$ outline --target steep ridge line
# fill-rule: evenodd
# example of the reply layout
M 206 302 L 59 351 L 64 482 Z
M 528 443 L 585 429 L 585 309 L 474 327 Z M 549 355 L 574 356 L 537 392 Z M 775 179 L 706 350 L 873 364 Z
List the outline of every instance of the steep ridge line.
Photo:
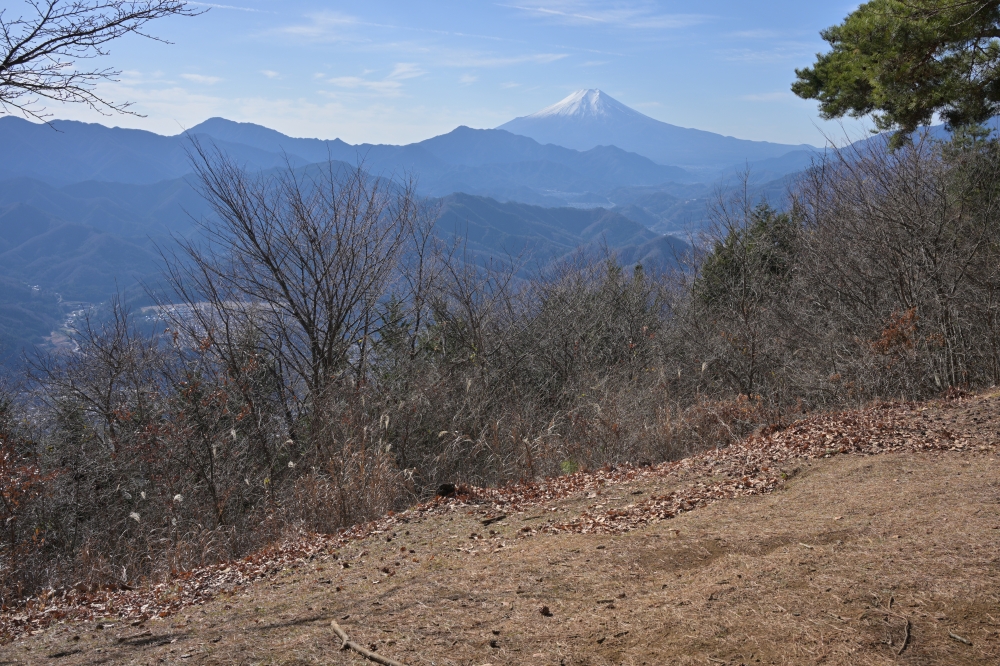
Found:
M 186 572 L 171 581 L 136 590 L 52 590 L 29 600 L 21 607 L 0 612 L 0 635 L 4 642 L 43 631 L 49 624 L 101 620 L 109 627 L 129 624 L 138 627 L 150 619 L 167 617 L 193 606 L 202 605 L 221 594 L 232 594 L 281 571 L 321 557 L 337 558 L 337 550 L 349 544 L 390 534 L 406 525 L 453 513 L 476 516 L 484 526 L 500 517 L 542 510 L 541 518 L 549 504 L 574 495 L 596 500 L 577 517 L 559 522 L 551 519 L 536 527 L 524 527 L 516 533 L 518 538 L 565 533 L 621 534 L 667 519 L 720 500 L 773 492 L 797 472 L 797 462 L 843 455 L 869 456 L 902 452 L 935 453 L 952 452 L 976 455 L 998 453 L 1000 434 L 993 425 L 975 417 L 967 419 L 960 433 L 922 418 L 929 406 L 918 403 L 882 403 L 863 409 L 812 416 L 772 434 L 751 437 L 733 446 L 650 467 L 622 466 L 498 488 L 461 487 L 453 498 L 438 498 L 403 512 L 344 530 L 336 535 L 304 535 L 236 561 Z M 667 494 L 621 507 L 608 507 L 601 492 L 638 481 L 690 475 L 703 479 Z M 982 405 L 996 409 L 997 394 L 958 397 L 933 404 L 972 412 Z M 502 550 L 508 546 L 499 539 L 478 538 L 458 550 L 471 555 Z

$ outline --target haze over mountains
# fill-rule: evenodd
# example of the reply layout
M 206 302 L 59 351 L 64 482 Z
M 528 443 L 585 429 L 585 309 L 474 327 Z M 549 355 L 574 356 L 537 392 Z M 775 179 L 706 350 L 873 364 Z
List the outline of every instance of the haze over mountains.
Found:
M 780 158 L 791 153 L 809 154 L 815 151 L 815 147 L 807 145 L 789 145 L 739 139 L 699 130 L 679 127 L 656 120 L 624 105 L 600 90 L 579 90 L 553 105 L 527 116 L 516 118 L 497 128 L 532 138 L 541 143 L 550 143 L 586 151 L 598 145 L 612 145 L 644 156 L 658 163 L 674 165 L 710 172 L 741 163 Z
M 409 145 L 349 144 L 342 141 L 290 137 L 262 126 L 213 118 L 175 136 L 68 121 L 42 125 L 11 116 L 0 117 L 0 140 L 5 158 L 0 165 L 0 357 L 43 339 L 71 310 L 104 300 L 116 289 L 137 290 L 137 282 L 155 279 L 159 272 L 157 246 L 170 246 L 171 236 L 192 234 L 193 220 L 211 213 L 197 191 L 190 158 L 193 143 L 221 151 L 253 172 L 331 162 L 361 166 L 372 174 L 402 179 L 416 178 L 418 195 L 440 199 L 439 233 L 450 238 L 463 236 L 473 256 L 520 255 L 533 269 L 582 249 L 611 248 L 626 262 L 641 262 L 650 267 L 670 265 L 687 244 L 668 234 L 684 237 L 704 223 L 706 198 L 718 177 L 749 162 L 764 180 L 777 179 L 808 164 L 812 148 L 747 141 L 667 125 L 636 112 L 598 91 L 580 91 L 557 105 L 494 129 L 455 128 L 452 132 Z
M 262 169 L 335 160 L 364 164 L 373 170 L 416 174 L 428 195 L 457 191 L 462 184 L 481 189 L 528 187 L 538 194 L 576 192 L 582 187 L 598 190 L 624 185 L 648 185 L 669 182 L 705 182 L 717 178 L 719 170 L 757 163 L 778 175 L 803 167 L 802 157 L 816 150 L 812 147 L 749 141 L 669 125 L 640 114 L 599 91 L 580 91 L 558 104 L 490 131 L 460 127 L 447 134 L 409 145 L 363 144 L 351 145 L 339 140 L 297 139 L 258 125 L 213 118 L 174 136 L 68 121 L 53 121 L 49 127 L 12 116 L 0 117 L 0 138 L 8 158 L 0 167 L 0 179 L 27 175 L 55 185 L 92 180 L 147 184 L 191 173 L 188 153 L 192 139 L 212 142 L 233 158 L 251 168 Z M 684 162 L 696 169 L 692 172 L 677 166 Z

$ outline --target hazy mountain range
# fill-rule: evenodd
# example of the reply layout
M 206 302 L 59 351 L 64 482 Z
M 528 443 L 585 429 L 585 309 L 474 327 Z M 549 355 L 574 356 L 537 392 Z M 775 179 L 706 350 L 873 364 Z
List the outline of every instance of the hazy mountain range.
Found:
M 497 128 L 532 138 L 541 143 L 554 144 L 586 151 L 600 145 L 613 145 L 646 157 L 658 163 L 676 165 L 709 174 L 733 165 L 782 157 L 792 153 L 807 155 L 817 149 L 808 145 L 789 145 L 739 139 L 699 130 L 679 127 L 656 120 L 626 106 L 599 90 L 579 90 L 555 104 L 530 115 L 517 118 Z
M 47 126 L 12 116 L 0 117 L 0 142 L 7 158 L 0 166 L 0 179 L 27 176 L 56 185 L 93 180 L 140 184 L 152 183 L 189 174 L 191 141 L 211 143 L 249 168 L 264 169 L 336 160 L 363 164 L 372 171 L 418 176 L 424 194 L 439 195 L 470 188 L 494 196 L 519 188 L 533 191 L 534 196 L 559 198 L 587 191 L 603 192 L 612 187 L 680 182 L 709 182 L 726 170 L 756 164 L 771 175 L 782 175 L 806 166 L 814 148 L 748 141 L 667 125 L 628 108 L 599 91 L 580 91 L 552 108 L 513 121 L 493 131 L 460 127 L 444 135 L 402 146 L 379 144 L 350 145 L 340 140 L 293 138 L 262 126 L 213 118 L 174 136 L 68 121 L 54 121 Z M 580 142 L 568 136 L 549 139 L 543 134 L 576 131 Z M 676 166 L 684 160 L 698 168 L 693 172 Z
M 655 184 L 695 179 L 681 168 L 657 164 L 642 156 L 610 146 L 581 151 L 545 144 L 501 130 L 478 130 L 462 127 L 444 135 L 406 146 L 376 145 L 350 145 L 338 140 L 294 139 L 263 127 L 213 118 L 181 135 L 166 137 L 146 132 L 59 120 L 48 126 L 9 116 L 0 118 L 0 144 L 10 147 L 9 158 L 0 168 L 0 178 L 26 176 L 56 185 L 93 180 L 135 184 L 149 184 L 191 173 L 191 142 L 214 146 L 250 169 L 267 169 L 289 165 L 295 167 L 330 160 L 361 164 L 370 172 L 416 177 L 422 195 L 438 196 L 461 190 L 500 196 L 523 188 L 528 196 L 543 200 L 547 195 L 605 189 L 610 186 Z
M 192 177 L 191 150 L 195 144 L 222 151 L 249 170 L 262 171 L 336 161 L 359 166 L 376 175 L 416 179 L 419 195 L 440 199 L 439 233 L 449 238 L 462 237 L 473 256 L 481 258 L 499 254 L 517 256 L 532 270 L 581 249 L 611 248 L 626 262 L 668 267 L 688 247 L 682 238 L 704 225 L 705 202 L 721 176 L 749 164 L 778 193 L 782 176 L 807 166 L 812 148 L 746 141 L 670 126 L 637 113 L 598 91 L 582 91 L 550 108 L 491 130 L 460 127 L 444 135 L 402 146 L 297 138 L 257 125 L 213 118 L 175 136 L 68 121 L 42 125 L 11 116 L 0 117 L 0 140 L 5 158 L 0 164 L 0 358 L 57 330 L 69 311 L 104 300 L 116 289 L 141 293 L 136 284 L 158 277 L 158 247 L 170 247 L 173 236 L 193 233 L 193 219 L 211 214 Z

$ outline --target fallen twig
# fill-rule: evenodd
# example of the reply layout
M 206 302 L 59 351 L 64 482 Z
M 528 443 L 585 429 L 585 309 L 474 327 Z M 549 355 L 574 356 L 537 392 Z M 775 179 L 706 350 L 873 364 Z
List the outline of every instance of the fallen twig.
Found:
M 373 652 L 354 642 L 349 640 L 348 636 L 334 619 L 331 623 L 332 629 L 342 641 L 341 650 L 349 649 L 354 651 L 369 660 L 387 666 L 405 666 L 401 663 Z
M 905 629 L 904 638 L 902 643 L 898 651 L 896 651 L 896 655 L 900 656 L 907 646 L 910 636 L 910 631 L 911 625 L 910 621 L 908 617 L 902 617 L 905 621 Z
M 152 631 L 143 631 L 143 632 L 127 636 L 122 636 L 118 637 L 118 642 L 122 643 L 140 638 L 148 637 L 152 635 Z
M 482 525 L 487 526 L 503 520 L 508 516 L 505 514 L 499 514 L 499 515 L 488 518 L 481 521 Z
M 875 609 L 870 609 L 861 615 L 862 618 L 870 612 L 878 613 L 885 616 L 897 618 L 903 620 L 905 624 L 904 631 L 904 638 L 902 643 L 896 653 L 897 656 L 901 655 L 908 645 L 910 637 L 911 623 L 907 616 L 887 610 L 877 608 Z M 965 642 L 965 640 L 951 634 L 952 637 Z M 890 607 L 894 599 L 890 598 Z
M 966 645 L 971 646 L 972 642 L 969 640 L 953 633 L 949 632 L 949 637 Z

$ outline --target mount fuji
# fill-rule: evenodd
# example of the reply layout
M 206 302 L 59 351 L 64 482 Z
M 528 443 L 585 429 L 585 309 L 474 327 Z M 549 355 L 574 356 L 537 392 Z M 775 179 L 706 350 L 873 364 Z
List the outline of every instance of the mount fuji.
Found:
M 613 146 L 641 155 L 661 164 L 701 170 L 726 168 L 735 165 L 782 157 L 792 153 L 812 153 L 818 149 L 809 145 L 790 145 L 739 139 L 705 131 L 680 127 L 656 120 L 625 105 L 599 90 L 579 90 L 555 104 L 530 115 L 517 118 L 497 128 L 534 139 L 543 144 L 554 144 L 578 150 L 588 150 L 598 146 Z

